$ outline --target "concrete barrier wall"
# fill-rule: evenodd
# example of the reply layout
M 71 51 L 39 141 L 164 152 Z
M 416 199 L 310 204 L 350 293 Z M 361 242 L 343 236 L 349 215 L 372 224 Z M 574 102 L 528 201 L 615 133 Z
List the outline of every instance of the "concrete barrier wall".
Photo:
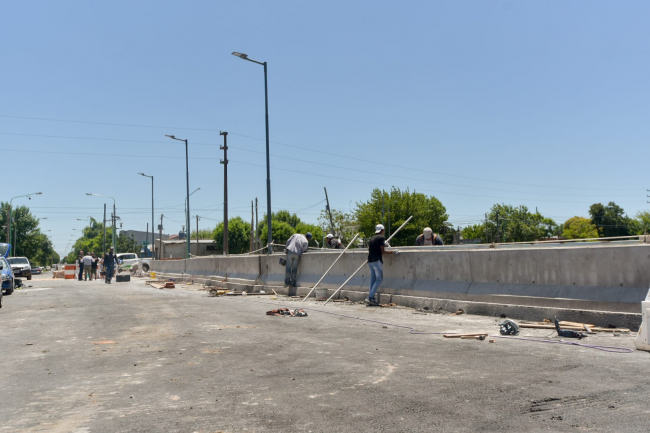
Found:
M 650 245 L 639 244 L 619 246 L 554 247 L 493 249 L 446 249 L 419 251 L 407 251 L 397 256 L 384 255 L 384 281 L 379 292 L 395 295 L 416 296 L 470 301 L 640 313 L 640 302 L 644 299 L 650 285 Z M 235 278 L 272 286 L 282 286 L 284 282 L 284 267 L 278 263 L 280 254 L 270 256 L 241 256 L 197 258 L 189 260 L 153 262 L 153 270 L 165 274 L 183 274 Z M 310 252 L 301 257 L 298 280 L 299 286 L 313 286 L 339 255 L 333 252 Z M 348 251 L 321 284 L 322 288 L 337 289 L 366 259 L 367 251 Z M 346 290 L 367 292 L 369 284 L 369 270 L 365 265 L 346 286 Z

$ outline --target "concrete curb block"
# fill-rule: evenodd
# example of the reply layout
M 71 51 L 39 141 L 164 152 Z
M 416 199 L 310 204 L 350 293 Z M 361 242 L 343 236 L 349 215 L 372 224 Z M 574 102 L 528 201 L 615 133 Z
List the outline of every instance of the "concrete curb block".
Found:
M 545 319 L 552 319 L 557 316 L 560 320 L 589 323 L 602 327 L 622 327 L 637 331 L 642 321 L 642 314 L 559 308 L 555 308 L 539 306 L 526 306 L 435 298 L 387 294 L 380 293 L 378 301 L 382 304 L 393 303 L 401 306 L 433 312 L 455 312 L 461 309 L 467 314 L 497 317 L 506 317 L 517 320 L 538 321 Z M 252 294 L 258 293 L 262 290 L 269 294 L 272 289 L 280 295 L 300 295 L 305 296 L 309 291 L 310 287 L 298 287 L 290 293 L 288 289 L 282 286 L 272 286 L 257 284 L 253 282 L 224 282 L 222 277 L 198 277 L 186 274 L 159 274 L 161 280 L 172 278 L 178 281 L 187 281 L 192 280 L 198 284 L 208 284 L 226 288 L 236 291 L 246 291 Z M 367 292 L 348 290 L 341 290 L 334 299 L 342 299 L 347 298 L 353 302 L 363 302 L 367 296 Z M 331 296 L 335 289 L 328 289 L 328 296 Z

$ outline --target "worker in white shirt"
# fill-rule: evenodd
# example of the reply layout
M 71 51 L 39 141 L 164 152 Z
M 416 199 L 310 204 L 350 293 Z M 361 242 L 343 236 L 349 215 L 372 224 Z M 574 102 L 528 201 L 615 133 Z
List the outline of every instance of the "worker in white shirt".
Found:
M 302 254 L 308 250 L 308 241 L 312 238 L 312 234 L 308 232 L 304 235 L 297 233 L 291 236 L 287 241 L 285 250 L 287 254 L 285 276 L 285 286 L 296 287 L 296 282 L 298 266 L 299 261 Z

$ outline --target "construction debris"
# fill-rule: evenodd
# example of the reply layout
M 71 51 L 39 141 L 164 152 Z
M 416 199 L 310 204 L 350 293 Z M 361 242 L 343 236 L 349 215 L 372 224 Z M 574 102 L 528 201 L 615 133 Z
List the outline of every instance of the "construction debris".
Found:
M 548 323 L 540 322 L 535 322 L 531 323 L 519 323 L 520 328 L 547 329 L 555 329 L 555 325 Z M 625 328 L 605 328 L 588 325 L 591 331 L 596 332 L 613 332 L 628 333 L 632 330 Z M 566 326 L 561 324 L 564 322 L 559 322 L 560 326 L 564 329 L 570 330 L 581 331 L 585 330 L 584 324 L 580 324 L 580 326 Z
M 215 288 L 211 288 L 208 294 L 211 297 L 221 296 L 227 293 L 229 291 L 227 290 L 219 289 Z
M 306 317 L 307 313 L 303 310 L 302 309 L 298 309 L 290 310 L 286 308 L 280 308 L 276 310 L 266 311 L 266 315 L 275 316 L 279 316 L 300 317 Z
M 386 304 L 382 304 L 379 306 L 384 307 L 393 307 L 398 305 L 395 303 L 388 303 Z
M 175 288 L 175 286 L 173 282 L 168 282 L 160 283 L 152 281 L 147 281 L 146 284 L 147 284 L 154 288 L 159 289 L 171 289 Z
M 461 309 L 458 310 L 454 313 L 450 313 L 450 315 L 460 315 L 464 314 L 464 311 Z
M 445 338 L 461 338 L 465 337 L 470 338 L 476 337 L 483 336 L 483 339 L 488 336 L 488 333 L 462 333 L 460 334 L 443 334 L 444 339 Z
M 501 336 L 502 335 L 518 335 L 520 331 L 519 327 L 517 323 L 509 319 L 505 319 L 505 320 L 499 323 Z

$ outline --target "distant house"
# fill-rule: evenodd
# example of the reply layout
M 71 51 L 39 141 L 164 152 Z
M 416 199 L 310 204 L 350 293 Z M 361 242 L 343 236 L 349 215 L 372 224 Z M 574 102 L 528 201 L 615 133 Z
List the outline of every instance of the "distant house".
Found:
M 162 246 L 161 257 L 164 259 L 183 259 L 187 257 L 187 241 L 182 239 L 174 239 L 162 240 Z M 223 253 L 221 249 L 217 249 L 216 242 L 211 239 L 199 239 L 197 244 L 197 240 L 190 240 L 190 254 L 193 256 L 201 256 L 220 255 Z

